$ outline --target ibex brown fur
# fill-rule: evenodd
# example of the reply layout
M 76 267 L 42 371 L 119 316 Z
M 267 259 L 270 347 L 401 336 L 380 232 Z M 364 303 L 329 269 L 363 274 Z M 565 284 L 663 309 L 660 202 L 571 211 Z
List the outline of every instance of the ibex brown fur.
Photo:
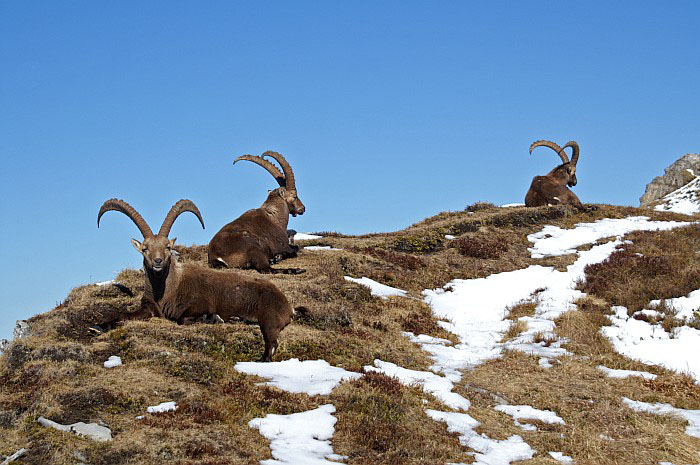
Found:
M 271 263 L 281 258 L 288 258 L 296 256 L 299 247 L 290 245 L 287 232 L 289 215 L 296 216 L 304 213 L 305 207 L 298 197 L 292 168 L 282 155 L 268 150 L 260 156 L 244 155 L 237 158 L 234 164 L 240 160 L 251 161 L 266 169 L 277 181 L 280 187 L 271 191 L 261 207 L 247 211 L 234 221 L 225 225 L 221 230 L 216 233 L 209 243 L 208 258 L 209 265 L 213 267 L 252 268 L 260 272 L 284 272 L 293 270 L 276 270 L 271 267 Z M 264 158 L 268 156 L 276 160 L 282 168 L 283 173 L 271 162 Z
M 232 272 L 218 271 L 194 265 L 180 264 L 172 251 L 176 238 L 171 239 L 167 237 L 176 218 L 185 211 L 194 213 L 204 228 L 204 224 L 198 208 L 190 200 L 180 200 L 171 208 L 158 234 L 154 235 L 146 222 L 136 210 L 123 200 L 110 199 L 103 204 L 98 213 L 98 228 L 100 219 L 105 212 L 112 210 L 124 213 L 136 224 L 144 238 L 143 242 L 131 239 L 133 246 L 142 254 L 145 274 L 145 288 L 140 310 L 127 318 L 136 319 L 158 316 L 183 323 L 217 315 L 227 322 L 236 318 L 259 323 L 265 345 L 263 361 L 270 361 L 277 347 L 278 334 L 291 322 L 293 310 L 285 296 L 273 283 L 262 279 L 243 276 Z
M 535 176 L 527 193 L 525 199 L 525 204 L 530 207 L 560 204 L 581 205 L 581 201 L 567 186 L 573 187 L 577 184 L 576 171 L 576 167 L 579 156 L 579 145 L 574 141 L 569 141 L 563 148 L 551 141 L 539 140 L 530 145 L 530 154 L 535 147 L 542 146 L 548 147 L 554 150 L 560 157 L 563 163 L 552 170 L 544 176 Z M 568 147 L 572 147 L 573 151 L 571 162 L 568 157 L 564 150 Z

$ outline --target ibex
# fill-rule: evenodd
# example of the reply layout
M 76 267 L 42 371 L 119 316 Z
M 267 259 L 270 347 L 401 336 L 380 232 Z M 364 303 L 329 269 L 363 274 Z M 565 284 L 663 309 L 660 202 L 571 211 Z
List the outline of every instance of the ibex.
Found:
M 294 312 L 284 294 L 272 283 L 262 279 L 243 276 L 235 273 L 214 270 L 193 265 L 178 263 L 176 256 L 172 251 L 176 238 L 168 239 L 168 235 L 175 220 L 182 212 L 193 212 L 204 227 L 201 215 L 194 203 L 189 200 L 180 200 L 169 211 L 157 235 L 153 234 L 147 223 L 135 209 L 123 200 L 109 199 L 101 207 L 98 214 L 98 227 L 103 213 L 112 210 L 122 212 L 134 222 L 143 236 L 143 243 L 131 238 L 132 245 L 142 254 L 145 274 L 145 290 L 139 311 L 124 318 L 141 319 L 158 316 L 173 320 L 181 324 L 216 315 L 229 322 L 236 318 L 259 323 L 265 345 L 262 361 L 270 361 L 277 347 L 278 334 L 289 324 Z
M 563 163 L 552 170 L 544 176 L 535 176 L 527 193 L 525 199 L 525 205 L 531 207 L 547 205 L 564 204 L 581 205 L 581 201 L 567 186 L 573 187 L 577 184 L 576 171 L 576 166 L 579 156 L 579 145 L 574 141 L 570 141 L 562 148 L 555 143 L 549 141 L 542 140 L 532 143 L 529 150 L 531 155 L 534 148 L 541 146 L 549 147 L 555 151 L 559 156 Z M 573 150 L 572 158 L 570 162 L 567 155 L 564 150 L 570 146 Z
M 289 215 L 296 216 L 304 213 L 305 207 L 298 197 L 292 168 L 281 154 L 268 150 L 261 156 L 244 155 L 237 158 L 234 163 L 245 160 L 255 163 L 264 168 L 276 179 L 280 187 L 269 192 L 267 199 L 259 208 L 249 210 L 217 232 L 209 243 L 208 258 L 209 265 L 213 267 L 252 268 L 260 272 L 270 273 L 287 272 L 299 272 L 303 270 L 274 270 L 270 264 L 282 258 L 296 257 L 298 246 L 290 245 L 287 230 Z M 284 174 L 271 162 L 264 158 L 268 156 L 276 160 L 282 168 Z

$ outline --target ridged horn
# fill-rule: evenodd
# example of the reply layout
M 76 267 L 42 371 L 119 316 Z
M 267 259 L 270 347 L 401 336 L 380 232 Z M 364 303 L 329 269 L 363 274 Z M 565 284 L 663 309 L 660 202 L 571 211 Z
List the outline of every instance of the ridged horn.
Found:
M 533 149 L 539 146 L 543 146 L 548 147 L 554 150 L 560 157 L 563 163 L 570 163 L 567 155 L 561 147 L 555 143 L 550 141 L 543 140 L 539 140 L 532 143 L 529 150 L 530 154 L 532 153 Z
M 288 191 L 296 191 L 295 180 L 293 171 L 290 165 L 284 157 L 284 156 L 279 153 L 272 151 L 267 151 L 261 155 L 263 158 L 267 156 L 271 157 L 277 161 L 282 168 L 284 173 L 285 181 L 286 185 L 285 186 Z
M 571 164 L 575 166 L 576 166 L 579 156 L 580 150 L 578 145 L 577 142 L 573 141 L 568 141 L 563 148 L 564 149 L 568 147 L 572 147 L 573 151 L 571 160 Z
M 173 205 L 166 217 L 159 231 L 158 235 L 167 237 L 175 221 L 180 214 L 189 211 L 196 215 L 204 229 L 205 228 L 203 220 L 199 211 L 195 204 L 191 201 L 183 198 Z
M 234 162 L 234 164 L 240 160 L 244 160 L 253 162 L 266 169 L 277 181 L 280 187 L 286 187 L 285 177 L 274 164 L 260 157 L 247 154 L 238 157 Z
M 97 225 L 99 229 L 100 221 L 103 214 L 108 211 L 118 211 L 123 213 L 129 217 L 136 225 L 142 234 L 144 238 L 153 236 L 151 229 L 141 215 L 130 205 L 126 202 L 120 199 L 113 198 L 104 202 L 99 211 L 97 219 Z

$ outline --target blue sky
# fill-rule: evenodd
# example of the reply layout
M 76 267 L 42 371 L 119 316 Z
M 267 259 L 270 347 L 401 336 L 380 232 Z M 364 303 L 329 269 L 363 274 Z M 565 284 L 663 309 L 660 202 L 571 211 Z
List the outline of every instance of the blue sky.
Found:
M 697 34 L 700 6 L 697 2 L 369 2 L 53 2 L 7 1 L 0 3 L 0 156 L 0 212 L 3 265 L 0 269 L 0 338 L 10 334 L 15 320 L 52 308 L 73 286 L 112 278 L 119 269 L 140 266 L 140 257 L 128 242 L 139 232 L 125 216 L 110 212 L 97 230 L 96 215 L 101 202 L 114 196 L 130 201 L 156 230 L 170 206 L 180 198 L 191 198 L 201 209 L 207 229 L 202 231 L 193 215 L 181 216 L 172 231 L 181 244 L 206 243 L 219 228 L 247 209 L 259 206 L 275 183 L 271 176 L 254 164 L 231 164 L 235 156 L 272 149 L 285 154 L 294 166 L 300 196 L 308 208 L 304 216 L 292 219 L 290 226 L 300 231 L 335 230 L 350 233 L 396 230 L 439 211 L 460 209 L 478 200 L 500 203 L 522 201 L 532 176 L 551 170 L 557 158 L 544 150 L 528 156 L 529 143 L 542 137 L 559 142 L 576 139 L 582 147 L 576 192 L 583 201 L 636 205 L 646 183 L 682 154 L 700 151 L 700 57 Z

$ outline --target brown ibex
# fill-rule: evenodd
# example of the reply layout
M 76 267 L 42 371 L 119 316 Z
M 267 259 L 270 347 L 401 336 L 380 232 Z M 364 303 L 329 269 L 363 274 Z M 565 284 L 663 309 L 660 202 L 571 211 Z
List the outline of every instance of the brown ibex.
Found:
M 289 215 L 296 216 L 304 213 L 305 207 L 298 197 L 292 168 L 281 154 L 267 150 L 262 156 L 244 155 L 237 158 L 234 163 L 245 160 L 255 163 L 264 168 L 276 179 L 280 187 L 271 191 L 261 207 L 249 210 L 233 221 L 222 227 L 209 242 L 208 257 L 209 265 L 213 267 L 252 268 L 260 272 L 272 273 L 281 272 L 300 272 L 304 270 L 276 270 L 271 267 L 271 262 L 275 262 L 279 259 L 295 257 L 299 247 L 290 244 L 287 229 Z M 271 162 L 264 158 L 270 156 L 282 166 L 283 173 Z
M 560 204 L 581 205 L 581 201 L 567 186 L 572 187 L 577 184 L 576 171 L 576 166 L 579 156 L 579 145 L 574 141 L 569 141 L 563 148 L 558 146 L 556 143 L 544 140 L 533 142 L 529 149 L 530 155 L 535 147 L 542 146 L 548 147 L 556 151 L 563 163 L 556 167 L 547 174 L 543 176 L 535 176 L 527 193 L 525 199 L 525 204 L 530 207 Z M 571 162 L 564 150 L 569 146 L 573 150 Z
M 249 277 L 230 272 L 220 271 L 189 264 L 180 264 L 172 250 L 176 239 L 168 239 L 168 235 L 175 220 L 182 213 L 188 211 L 194 213 L 204 228 L 200 212 L 191 200 L 180 200 L 170 209 L 158 233 L 154 235 L 148 225 L 139 213 L 124 200 L 110 199 L 103 204 L 98 213 L 98 226 L 103 213 L 112 210 L 122 212 L 134 222 L 144 237 L 143 243 L 133 238 L 132 245 L 142 254 L 145 274 L 145 290 L 139 311 L 124 317 L 130 319 L 144 319 L 157 315 L 183 324 L 204 317 L 217 315 L 227 322 L 236 318 L 259 323 L 265 345 L 263 361 L 270 361 L 276 349 L 278 335 L 290 322 L 294 312 L 284 294 L 272 283 L 262 279 Z

